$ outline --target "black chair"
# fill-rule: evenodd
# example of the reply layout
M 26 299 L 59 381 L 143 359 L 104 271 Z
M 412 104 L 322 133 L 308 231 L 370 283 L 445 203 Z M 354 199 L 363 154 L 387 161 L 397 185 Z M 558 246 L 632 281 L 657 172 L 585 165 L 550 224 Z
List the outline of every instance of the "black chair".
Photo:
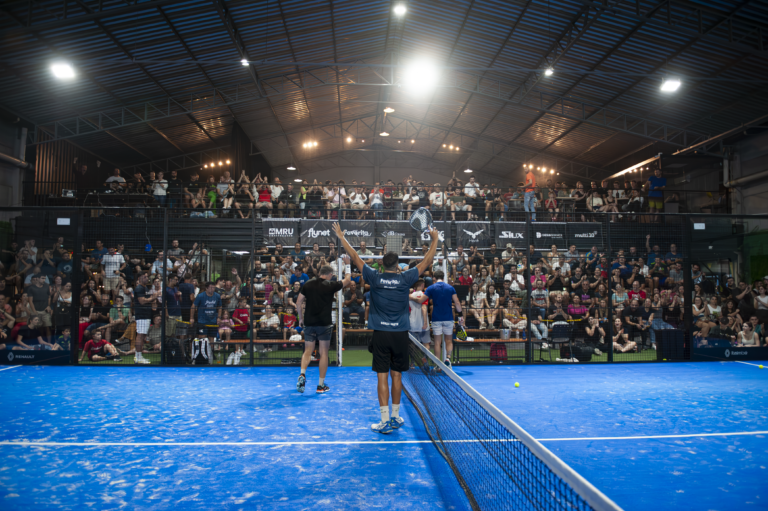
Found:
M 556 351 L 559 355 L 558 344 L 569 343 L 569 353 L 573 353 L 572 347 L 573 327 L 569 324 L 564 325 L 555 325 L 549 332 L 549 340 L 551 344 L 549 352 L 549 361 L 552 362 L 552 352 Z M 540 359 L 543 360 L 543 358 L 540 354 Z

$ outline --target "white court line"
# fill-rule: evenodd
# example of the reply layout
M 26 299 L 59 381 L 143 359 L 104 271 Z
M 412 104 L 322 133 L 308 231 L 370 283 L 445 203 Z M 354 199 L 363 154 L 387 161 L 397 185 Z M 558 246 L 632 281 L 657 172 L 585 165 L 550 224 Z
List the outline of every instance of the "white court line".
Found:
M 756 367 L 760 367 L 760 365 L 759 364 L 755 364 L 742 361 L 733 361 L 737 363 L 753 366 Z
M 132 447 L 155 446 L 168 446 L 172 447 L 183 446 L 288 446 L 315 445 L 369 445 L 392 444 L 431 444 L 432 440 L 417 440 L 385 441 L 308 441 L 286 442 L 135 442 L 48 442 L 4 441 L 0 442 L 0 446 L 63 447 L 116 447 L 123 446 Z M 753 432 L 710 433 L 677 435 L 659 435 L 612 437 L 543 438 L 536 439 L 541 442 L 570 441 L 638 440 L 653 439 L 664 439 L 716 437 L 768 435 L 768 431 L 755 431 Z M 474 439 L 465 440 L 448 440 L 443 443 L 478 443 L 482 440 Z M 492 439 L 482 441 L 488 443 L 497 443 L 514 442 L 518 440 L 506 440 Z
M 12 366 L 1 369 L 0 370 L 1 371 L 3 371 L 13 369 L 14 369 L 22 366 L 20 365 L 15 365 L 17 366 Z

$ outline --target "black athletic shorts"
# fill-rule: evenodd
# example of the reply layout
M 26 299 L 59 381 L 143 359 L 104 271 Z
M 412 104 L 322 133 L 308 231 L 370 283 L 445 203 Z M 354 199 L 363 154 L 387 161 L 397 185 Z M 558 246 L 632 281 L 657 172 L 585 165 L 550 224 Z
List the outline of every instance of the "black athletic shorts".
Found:
M 209 327 L 202 325 L 197 325 L 197 336 L 200 337 L 216 338 L 218 334 L 218 327 Z
M 374 331 L 372 338 L 373 356 L 372 371 L 379 373 L 386 373 L 391 370 L 400 372 L 404 372 L 408 370 L 410 365 L 408 347 L 409 349 L 409 339 L 407 331 L 400 332 L 380 331 Z

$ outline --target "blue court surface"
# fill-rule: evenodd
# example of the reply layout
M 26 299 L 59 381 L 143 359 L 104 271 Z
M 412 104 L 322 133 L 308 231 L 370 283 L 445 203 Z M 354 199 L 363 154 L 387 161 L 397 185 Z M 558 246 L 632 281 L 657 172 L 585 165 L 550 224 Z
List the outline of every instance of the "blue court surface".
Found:
M 378 418 L 374 374 L 367 368 L 330 368 L 327 380 L 332 390 L 328 395 L 315 395 L 317 368 L 308 371 L 308 392 L 301 396 L 295 391 L 296 368 L 206 368 L 21 367 L 0 370 L 0 509 L 320 509 L 469 509 L 468 502 L 446 462 L 431 443 L 416 412 L 404 398 L 405 427 L 385 437 L 368 430 Z M 624 509 L 768 509 L 768 370 L 740 363 L 680 363 L 676 364 L 457 367 L 459 375 Z
M 457 373 L 507 415 L 625 510 L 729 510 L 768 509 L 768 369 L 758 369 L 767 363 L 705 362 L 664 364 L 586 365 L 470 367 L 457 368 Z

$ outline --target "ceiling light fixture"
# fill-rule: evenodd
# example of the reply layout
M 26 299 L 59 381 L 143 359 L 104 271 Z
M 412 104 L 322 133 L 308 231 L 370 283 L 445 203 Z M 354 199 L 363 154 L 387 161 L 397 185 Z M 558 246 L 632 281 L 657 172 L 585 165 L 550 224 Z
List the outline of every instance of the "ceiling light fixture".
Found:
M 446 146 L 446 144 L 442 144 L 442 147 L 445 148 Z
M 405 14 L 407 12 L 407 8 L 403 4 L 399 4 L 394 7 L 393 11 L 397 16 L 401 16 Z
M 411 143 L 415 143 L 415 140 L 413 139 L 412 138 Z
M 396 111 L 394 109 L 390 107 L 385 107 L 387 108 L 383 109 L 383 112 L 388 113 L 392 113 Z
M 453 145 L 450 145 L 449 148 L 450 149 L 452 150 L 453 149 Z
M 674 78 L 669 79 L 663 79 L 660 89 L 663 92 L 674 92 L 680 87 L 681 83 L 680 79 Z
M 51 69 L 54 75 L 55 76 L 60 79 L 74 79 L 75 75 L 73 68 L 69 64 L 65 63 L 52 64 Z
M 301 183 L 302 181 L 302 179 L 298 178 L 297 178 L 293 180 L 295 181 L 293 182 Z
M 318 142 L 315 141 L 313 144 L 315 147 L 318 145 Z
M 297 169 L 292 165 L 292 164 L 286 168 L 288 169 L 286 170 L 290 170 L 293 171 Z
M 204 168 L 208 168 L 208 165 L 206 164 L 205 163 Z
M 226 160 L 226 164 L 229 164 L 227 165 L 231 164 L 230 160 L 228 160 L 230 159 Z
M 366 143 L 365 142 L 364 138 L 363 140 L 361 140 L 362 143 Z
M 248 60 L 244 58 L 241 60 L 241 64 L 244 66 L 248 66 L 249 64 Z
M 459 149 L 459 147 L 456 147 L 455 150 L 458 151 Z
M 221 161 L 219 161 L 219 166 L 222 166 L 223 164 L 223 162 Z
M 546 76 L 550 76 L 553 75 L 554 71 L 551 67 L 549 68 L 547 68 L 544 73 Z
M 388 137 L 389 135 L 389 133 L 384 131 L 380 133 L 380 136 L 383 137 Z
M 427 61 L 415 61 L 407 66 L 404 71 L 401 82 L 404 87 L 411 93 L 415 95 L 422 95 L 431 92 L 438 84 L 440 77 L 440 73 L 437 67 L 433 64 Z
M 471 173 L 474 171 L 470 169 L 466 169 L 465 171 L 464 169 L 464 173 Z
M 349 143 L 353 142 L 352 141 L 352 138 L 351 137 L 347 137 L 346 141 Z

